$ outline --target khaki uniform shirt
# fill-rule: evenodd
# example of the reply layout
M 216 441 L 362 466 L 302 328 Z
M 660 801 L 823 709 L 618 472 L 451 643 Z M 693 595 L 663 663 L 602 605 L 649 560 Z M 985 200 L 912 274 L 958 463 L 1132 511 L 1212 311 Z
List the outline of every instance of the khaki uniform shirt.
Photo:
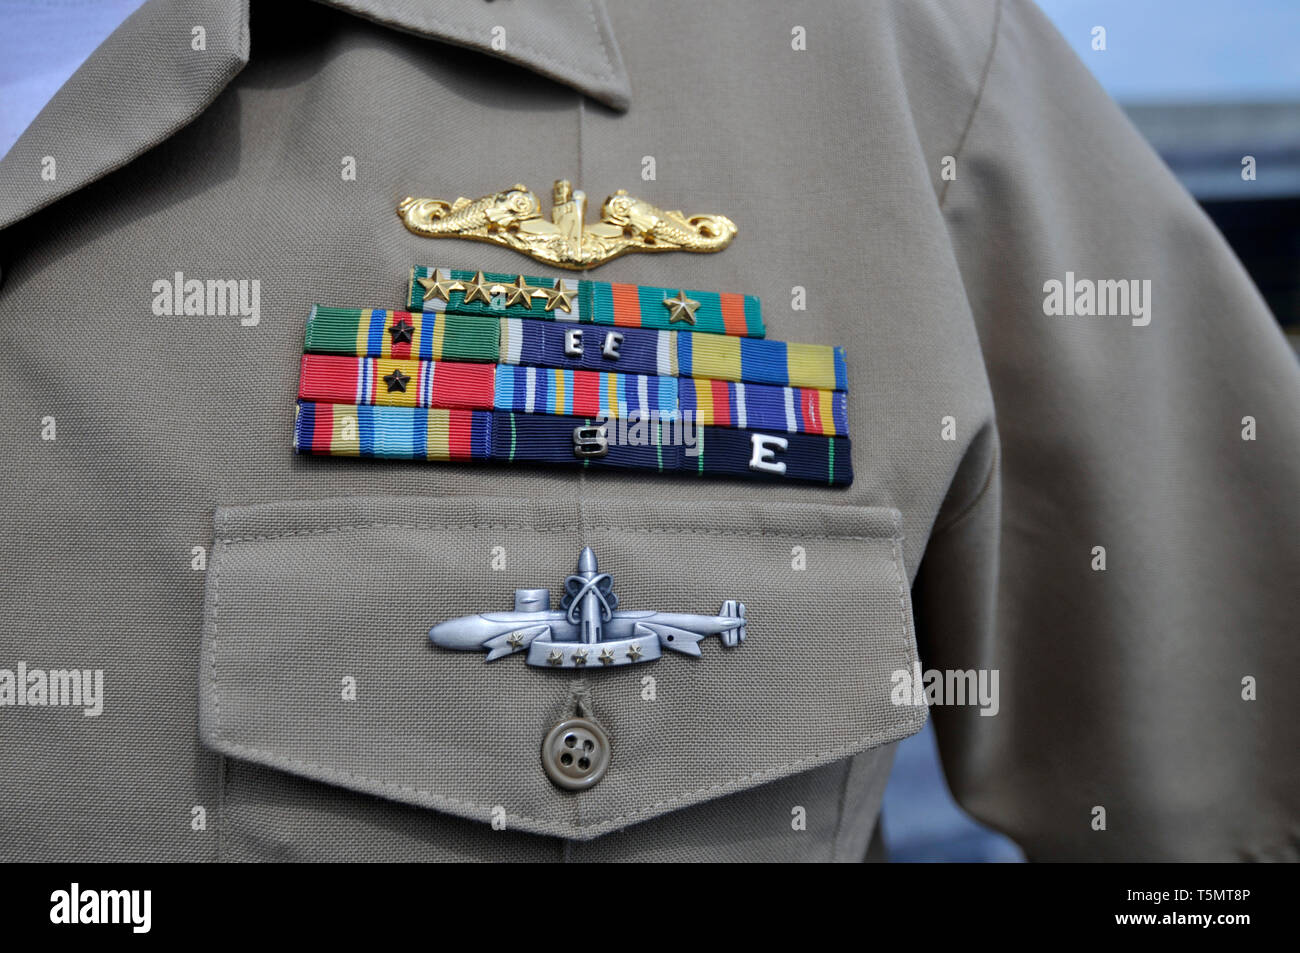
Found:
M 149 0 L 83 65 L 0 163 L 0 447 L 0 669 L 102 671 L 101 712 L 39 704 L 0 706 L 0 843 L 7 859 L 858 860 L 867 852 L 895 744 L 924 724 L 925 705 L 897 704 L 898 671 L 997 671 L 997 714 L 970 704 L 934 707 L 945 772 L 960 803 L 1040 859 L 1228 859 L 1294 856 L 1300 843 L 1295 686 L 1300 595 L 1300 371 L 1254 287 L 1202 213 L 1028 0 L 839 3 L 497 2 Z M 758 294 L 771 336 L 846 348 L 855 481 L 849 489 L 495 465 L 399 464 L 293 455 L 289 447 L 304 322 L 311 303 L 397 307 L 414 263 L 558 275 L 504 248 L 413 236 L 393 212 L 403 195 L 478 197 L 521 182 L 543 195 L 561 177 L 599 198 L 622 187 L 663 207 L 728 214 L 741 231 L 724 253 L 626 256 L 591 278 Z M 579 676 L 430 649 L 427 627 L 454 616 L 508 607 L 511 589 L 556 584 L 584 544 L 595 548 L 627 607 L 710 613 L 726 597 L 748 605 L 749 638 L 742 647 Z M 577 709 L 590 711 L 612 738 L 608 775 L 584 793 L 559 791 L 539 764 L 542 735 Z M 184 277 L 260 283 L 256 315 L 155 315 L 154 285 Z M 1149 280 L 1147 315 L 1047 314 L 1049 281 Z

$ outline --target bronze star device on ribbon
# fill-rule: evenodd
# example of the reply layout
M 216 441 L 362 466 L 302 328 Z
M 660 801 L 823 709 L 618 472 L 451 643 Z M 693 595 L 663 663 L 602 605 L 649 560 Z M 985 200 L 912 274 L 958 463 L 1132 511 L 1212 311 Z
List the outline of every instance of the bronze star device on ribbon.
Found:
M 680 288 L 506 274 L 441 266 L 416 266 L 410 273 L 405 310 L 313 306 L 306 330 L 294 443 L 297 452 L 410 460 L 558 464 L 676 474 L 848 485 L 853 481 L 847 410 L 847 369 L 841 348 L 767 339 L 759 301 L 754 295 Z
M 604 201 L 599 222 L 585 223 L 587 196 L 564 179 L 554 183 L 551 219 L 543 218 L 540 199 L 523 184 L 473 200 L 461 196 L 453 202 L 431 198 L 404 198 L 396 209 L 408 231 L 427 237 L 452 237 L 493 243 L 512 248 L 537 260 L 573 270 L 588 270 L 627 253 L 676 251 L 713 252 L 726 248 L 738 232 L 734 222 L 721 214 L 685 214 L 680 211 L 661 209 L 620 189 Z

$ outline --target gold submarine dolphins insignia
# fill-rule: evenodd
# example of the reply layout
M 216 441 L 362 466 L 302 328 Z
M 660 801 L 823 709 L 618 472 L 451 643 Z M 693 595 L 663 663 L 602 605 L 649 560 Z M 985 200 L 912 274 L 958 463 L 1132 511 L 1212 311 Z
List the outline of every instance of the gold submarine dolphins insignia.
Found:
M 682 251 L 701 253 L 716 252 L 726 248 L 737 234 L 737 225 L 724 215 L 710 214 L 685 215 L 682 211 L 663 210 L 620 189 L 604 201 L 599 222 L 585 223 L 587 197 L 566 179 L 554 183 L 551 218 L 544 218 L 539 197 L 523 184 L 473 200 L 461 196 L 452 202 L 434 198 L 405 198 L 397 205 L 397 213 L 408 230 L 423 237 L 453 237 L 492 243 L 511 248 L 539 261 L 575 271 L 592 268 L 628 253 Z

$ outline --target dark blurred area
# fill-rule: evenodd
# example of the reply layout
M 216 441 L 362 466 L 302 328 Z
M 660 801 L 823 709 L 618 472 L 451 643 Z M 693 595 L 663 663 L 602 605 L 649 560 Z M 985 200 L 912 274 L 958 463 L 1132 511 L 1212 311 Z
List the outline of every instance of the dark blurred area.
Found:
M 1300 351 L 1300 196 L 1274 199 L 1203 200 L 1201 204 L 1232 246 L 1295 347 Z
M 1300 348 L 1300 101 L 1251 103 L 1181 103 L 1125 106 L 1126 112 L 1182 182 L 1198 200 L 1232 246 L 1295 347 Z M 1254 160 L 1253 178 L 1242 178 L 1246 159 Z M 1300 50 L 1300 37 L 1293 38 Z

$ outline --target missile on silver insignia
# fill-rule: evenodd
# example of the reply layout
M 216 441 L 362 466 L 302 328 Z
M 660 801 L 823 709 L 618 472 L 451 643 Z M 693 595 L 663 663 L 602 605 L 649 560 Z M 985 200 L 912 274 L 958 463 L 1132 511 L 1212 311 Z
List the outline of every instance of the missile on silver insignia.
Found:
M 730 600 L 723 607 L 724 614 L 717 616 L 656 612 L 628 620 L 633 622 L 633 635 L 657 637 L 663 648 L 698 657 L 701 653 L 698 643 L 705 637 L 717 633 L 725 646 L 734 647 L 745 638 L 745 621 L 743 604 Z M 727 614 L 732 603 L 736 608 L 731 608 L 732 614 Z
M 583 642 L 593 644 L 602 640 L 601 597 L 593 584 L 599 574 L 596 556 L 590 547 L 584 547 L 580 553 L 574 576 L 584 584 L 579 616 L 581 621 L 581 637 Z
M 443 622 L 429 629 L 429 640 L 438 647 L 465 651 L 486 650 L 488 662 L 513 653 L 524 653 L 528 665 L 551 668 L 573 668 L 587 666 L 592 659 L 588 646 L 598 646 L 601 650 L 594 658 L 605 666 L 615 667 L 660 658 L 661 648 L 690 656 L 701 656 L 700 642 L 709 635 L 718 635 L 724 647 L 735 647 L 746 638 L 746 606 L 736 600 L 726 600 L 716 616 L 643 610 L 619 610 L 610 575 L 599 570 L 593 550 L 583 548 L 574 573 L 566 578 L 561 608 L 552 611 L 548 589 L 516 589 L 513 611 L 477 613 Z

